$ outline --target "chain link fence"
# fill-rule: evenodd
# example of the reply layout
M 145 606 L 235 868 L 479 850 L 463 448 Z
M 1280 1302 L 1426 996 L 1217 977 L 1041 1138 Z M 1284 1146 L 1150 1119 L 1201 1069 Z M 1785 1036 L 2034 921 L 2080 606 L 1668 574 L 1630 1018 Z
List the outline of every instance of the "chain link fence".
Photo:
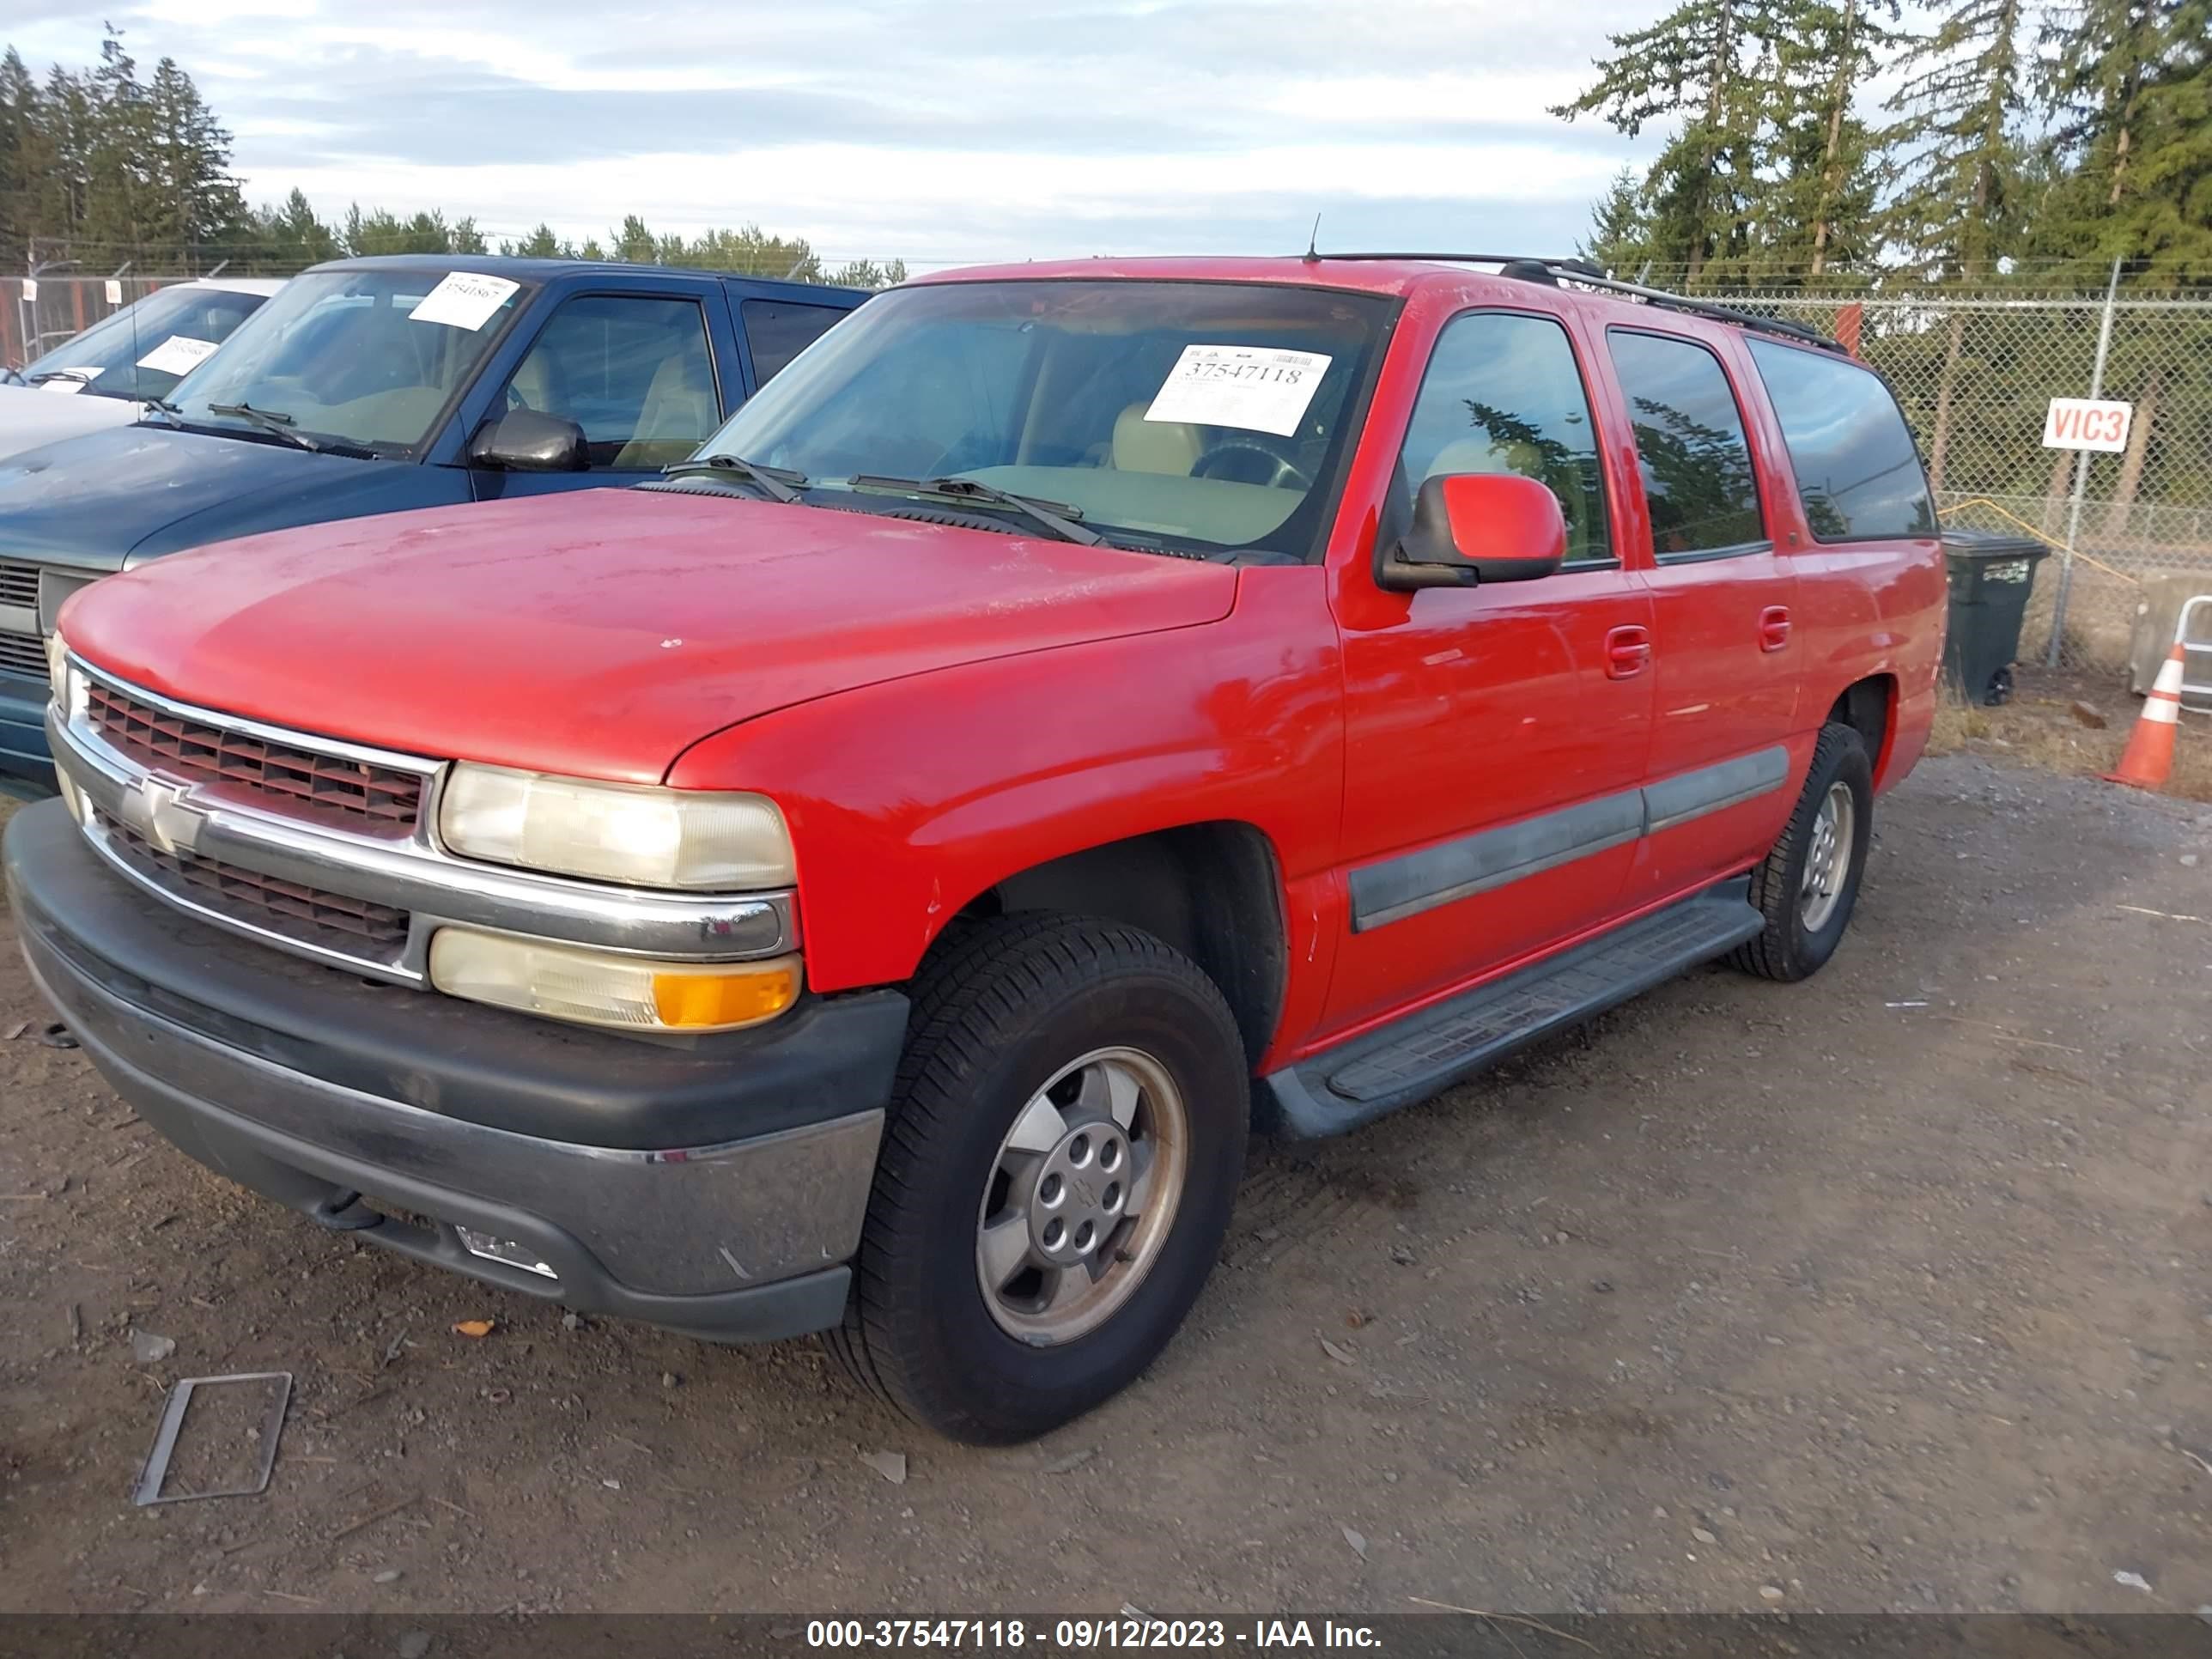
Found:
M 20 276 L 0 278 L 0 367 L 19 368 L 119 309 L 161 288 L 188 278 L 169 275 L 114 277 L 85 276 L 71 274 L 27 279 Z
M 2039 571 L 2023 636 L 2023 657 L 2099 672 L 2126 669 L 2139 611 L 2154 594 L 2212 590 L 2212 300 L 2117 298 L 2110 302 L 2110 337 L 2097 395 L 2135 405 L 2127 448 L 2112 454 L 2043 448 L 2042 437 L 2051 398 L 2090 396 L 2108 301 L 2101 295 L 1824 294 L 1794 291 L 1729 297 L 1729 301 L 1848 337 L 1856 305 L 1860 356 L 1890 379 L 1923 448 L 1945 526 L 2033 532 L 2059 550 Z M 2078 532 L 2069 538 L 2079 481 Z

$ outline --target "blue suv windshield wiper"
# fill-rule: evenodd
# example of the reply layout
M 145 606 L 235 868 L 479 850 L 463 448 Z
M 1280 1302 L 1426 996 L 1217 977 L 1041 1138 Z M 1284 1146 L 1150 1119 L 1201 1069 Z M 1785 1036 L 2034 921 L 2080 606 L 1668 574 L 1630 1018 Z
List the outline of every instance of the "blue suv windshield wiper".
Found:
M 349 442 L 319 440 L 296 429 L 298 417 L 281 411 L 263 410 L 243 402 L 234 404 L 210 404 L 206 405 L 209 414 L 246 420 L 252 425 L 301 449 L 318 453 L 336 453 L 360 459 L 383 459 L 374 449 Z M 173 410 L 175 405 L 163 405 Z

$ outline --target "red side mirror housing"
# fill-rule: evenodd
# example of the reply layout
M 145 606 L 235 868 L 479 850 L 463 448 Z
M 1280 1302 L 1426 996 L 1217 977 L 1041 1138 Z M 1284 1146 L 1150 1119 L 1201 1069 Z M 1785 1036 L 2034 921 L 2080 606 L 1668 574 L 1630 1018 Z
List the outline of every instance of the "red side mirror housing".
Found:
M 1401 590 L 1539 579 L 1558 571 L 1567 552 L 1567 528 L 1558 499 L 1547 485 L 1518 474 L 1468 473 L 1431 477 L 1419 489 L 1411 527 L 1378 566 L 1377 582 L 1386 589 Z

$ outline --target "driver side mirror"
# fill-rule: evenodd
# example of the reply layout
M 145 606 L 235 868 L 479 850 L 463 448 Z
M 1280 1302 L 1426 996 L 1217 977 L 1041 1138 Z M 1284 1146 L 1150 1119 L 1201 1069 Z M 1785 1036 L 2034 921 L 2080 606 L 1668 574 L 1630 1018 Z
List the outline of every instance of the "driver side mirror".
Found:
M 1411 526 L 1401 541 L 1377 563 L 1377 586 L 1392 592 L 1534 580 L 1556 573 L 1567 554 L 1567 529 L 1559 501 L 1548 486 L 1518 474 L 1468 473 L 1431 477 L 1418 490 Z
M 517 408 L 479 428 L 468 447 L 468 459 L 471 465 L 503 470 L 529 471 L 579 471 L 589 470 L 590 459 L 586 434 L 577 422 L 526 408 Z

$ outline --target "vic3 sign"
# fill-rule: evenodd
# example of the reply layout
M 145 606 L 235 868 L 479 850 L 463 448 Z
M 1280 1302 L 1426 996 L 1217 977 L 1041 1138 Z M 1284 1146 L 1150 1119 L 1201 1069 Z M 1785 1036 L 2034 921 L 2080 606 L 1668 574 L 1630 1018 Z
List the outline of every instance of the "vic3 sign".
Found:
M 2132 404 L 2127 402 L 2057 398 L 2051 399 L 2042 440 L 2045 447 L 2118 453 L 2125 450 L 2131 421 Z

